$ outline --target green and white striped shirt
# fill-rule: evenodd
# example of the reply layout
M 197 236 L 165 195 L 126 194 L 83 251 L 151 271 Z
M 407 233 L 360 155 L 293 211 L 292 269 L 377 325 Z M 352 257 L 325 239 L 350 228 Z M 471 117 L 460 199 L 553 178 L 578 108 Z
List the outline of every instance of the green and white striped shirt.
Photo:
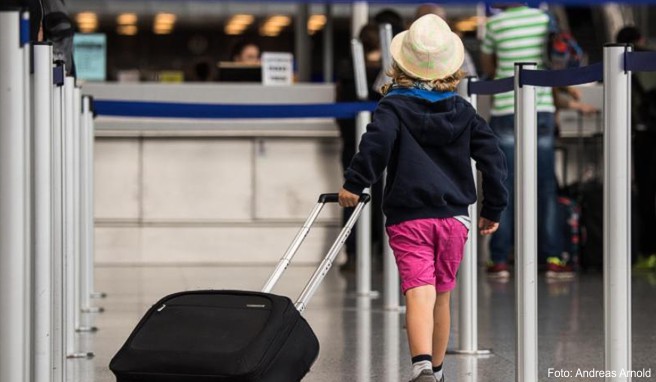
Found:
M 522 6 L 509 9 L 492 17 L 487 22 L 485 35 L 481 49 L 484 54 L 496 54 L 497 60 L 495 78 L 509 77 L 514 75 L 514 63 L 519 62 L 536 62 L 539 68 L 543 68 L 545 47 L 549 30 L 549 18 L 547 14 L 539 10 Z M 494 94 L 493 101 L 492 115 L 501 115 L 514 114 L 514 92 Z M 537 106 L 537 112 L 555 112 L 551 88 L 536 88 Z

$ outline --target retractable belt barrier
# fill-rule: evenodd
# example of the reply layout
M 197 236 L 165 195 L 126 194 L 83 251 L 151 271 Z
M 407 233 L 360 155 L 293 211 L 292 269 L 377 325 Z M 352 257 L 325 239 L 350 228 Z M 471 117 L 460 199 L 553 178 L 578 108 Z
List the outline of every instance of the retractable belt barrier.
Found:
M 519 86 L 527 85 L 547 87 L 564 87 L 594 82 L 603 81 L 603 63 L 596 63 L 585 67 L 560 70 L 520 70 Z
M 325 104 L 259 104 L 255 105 L 233 104 L 198 104 L 163 102 L 123 101 L 94 99 L 94 108 L 97 115 L 123 117 L 178 118 L 225 119 L 250 118 L 254 119 L 295 118 L 336 118 L 340 119 L 353 118 L 360 112 L 366 111 L 371 113 L 376 107 L 376 102 L 356 102 Z
M 656 71 L 656 52 L 625 52 L 624 71 L 648 72 L 652 72 Z
M 536 144 L 536 116 L 534 87 L 562 87 L 602 81 L 605 87 L 604 96 L 604 156 L 605 160 L 604 209 L 604 306 L 605 370 L 631 370 L 631 329 L 630 234 L 630 155 L 631 149 L 630 92 L 631 86 L 630 71 L 656 71 L 656 52 L 632 52 L 630 46 L 611 44 L 605 47 L 604 62 L 583 67 L 564 70 L 536 70 L 529 64 L 517 64 L 515 76 L 487 81 L 470 81 L 467 85 L 467 95 L 491 95 L 516 90 L 516 124 L 525 128 L 515 129 L 516 139 L 517 172 L 515 208 L 518 221 L 515 225 L 515 248 L 521 248 L 516 268 L 517 298 L 517 353 L 516 376 L 518 382 L 530 382 L 538 379 L 537 334 L 537 289 L 536 276 L 537 234 L 535 217 L 516 211 L 536 211 L 537 191 L 535 181 L 537 170 L 535 160 L 536 150 L 532 146 Z M 606 381 L 629 381 L 628 377 L 618 376 Z

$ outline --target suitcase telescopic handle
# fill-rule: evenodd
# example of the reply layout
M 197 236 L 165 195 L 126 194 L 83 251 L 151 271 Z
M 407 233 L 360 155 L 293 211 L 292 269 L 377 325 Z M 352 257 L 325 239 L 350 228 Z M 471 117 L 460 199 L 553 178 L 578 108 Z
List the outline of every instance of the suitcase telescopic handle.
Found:
M 321 194 L 316 205 L 312 210 L 309 216 L 297 234 L 265 284 L 261 291 L 265 293 L 270 293 L 273 288 L 280 278 L 291 262 L 294 256 L 300 247 L 320 213 L 326 203 L 338 203 L 338 193 L 327 193 Z M 370 201 L 370 194 L 362 194 L 358 205 L 355 209 L 358 217 L 364 205 Z M 349 234 L 354 222 L 349 228 L 350 219 L 342 230 L 341 236 L 347 227 Z M 340 245 L 338 250 L 342 248 Z
M 370 195 L 366 194 L 362 194 L 359 201 L 352 214 L 334 242 L 321 263 L 315 271 L 303 290 L 295 304 L 295 306 L 299 312 L 303 313 L 309 301 L 313 296 L 321 283 L 331 268 L 334 261 L 347 239 L 366 205 L 370 200 Z

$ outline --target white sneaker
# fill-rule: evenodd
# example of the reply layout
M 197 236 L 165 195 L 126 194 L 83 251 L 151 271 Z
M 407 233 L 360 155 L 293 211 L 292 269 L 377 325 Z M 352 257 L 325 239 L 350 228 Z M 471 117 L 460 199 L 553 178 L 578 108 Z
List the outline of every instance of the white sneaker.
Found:
M 437 381 L 433 373 L 432 369 L 425 369 L 421 371 L 421 372 L 418 376 L 410 381 L 411 382 L 437 382 Z

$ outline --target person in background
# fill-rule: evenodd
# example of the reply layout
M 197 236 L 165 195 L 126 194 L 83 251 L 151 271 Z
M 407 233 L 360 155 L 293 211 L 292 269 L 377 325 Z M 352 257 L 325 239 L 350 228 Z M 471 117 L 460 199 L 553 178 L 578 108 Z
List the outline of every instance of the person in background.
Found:
M 365 67 L 368 87 L 374 83 L 382 68 L 379 26 L 375 23 L 368 23 L 360 31 L 358 37 L 362 43 L 365 56 Z M 352 58 L 340 62 L 337 69 L 337 77 L 336 98 L 338 102 L 353 102 L 358 100 L 356 94 L 356 86 Z M 382 252 L 383 218 L 380 206 L 382 202 L 382 183 L 378 182 L 371 188 L 372 198 L 372 252 L 374 257 L 378 257 Z M 355 119 L 337 119 L 342 141 L 342 149 L 341 162 L 344 170 L 348 167 L 356 151 L 356 139 L 355 134 L 356 128 Z M 347 239 L 345 247 L 347 259 L 345 263 L 340 266 L 340 270 L 351 273 L 355 270 L 357 251 L 356 251 L 356 227 Z M 377 89 L 370 88 L 368 92 L 368 101 L 377 101 L 381 99 L 381 95 Z M 353 210 L 345 209 L 343 215 L 344 223 L 348 220 Z
M 53 57 L 54 61 L 60 61 L 64 63 L 68 75 L 75 76 L 75 68 L 73 54 L 73 39 L 75 31 L 74 25 L 69 16 L 65 4 L 63 0 L 9 0 L 7 5 L 27 6 L 30 14 L 30 41 L 50 41 L 53 45 Z
M 470 225 L 468 208 L 476 199 L 476 191 L 471 170 L 471 158 L 475 159 L 483 175 L 483 195 L 481 218 L 477 223 L 483 235 L 490 234 L 498 228 L 501 215 L 507 204 L 507 192 L 504 186 L 506 163 L 497 139 L 485 121 L 477 115 L 473 107 L 454 92 L 463 74 L 460 70 L 464 57 L 464 47 L 459 37 L 451 31 L 447 23 L 436 15 L 430 14 L 415 21 L 408 31 L 398 34 L 391 42 L 393 66 L 390 72 L 393 82 L 383 88 L 384 97 L 379 103 L 355 156 L 345 174 L 345 182 L 339 194 L 339 204 L 344 207 L 354 207 L 358 202 L 360 193 L 379 180 L 387 168 L 387 179 L 383 204 L 390 245 L 394 252 L 407 305 L 406 321 L 410 351 L 413 364 L 411 382 L 445 382 L 443 364 L 450 331 L 450 292 L 455 287 L 456 277 Z
M 535 62 L 539 67 L 543 67 L 545 50 L 549 31 L 549 17 L 545 12 L 519 4 L 503 5 L 500 13 L 488 19 L 482 47 L 481 65 L 484 74 L 492 78 L 513 77 L 515 62 Z M 538 116 L 537 120 L 538 146 L 538 212 L 538 258 L 547 260 L 547 278 L 571 279 L 575 276 L 572 267 L 562 260 L 562 239 L 558 224 L 557 195 L 557 185 L 555 177 L 555 108 L 551 88 L 537 88 L 536 95 Z M 505 183 L 510 195 L 509 208 L 504 210 L 502 218 L 503 224 L 490 240 L 490 262 L 487 268 L 488 277 L 506 282 L 509 277 L 508 259 L 514 243 L 514 166 L 515 162 L 514 119 L 514 93 L 494 94 L 491 115 L 490 126 L 498 136 L 508 163 L 508 176 Z
M 383 9 L 374 16 L 374 21 L 376 25 L 390 24 L 392 28 L 392 35 L 395 36 L 406 29 L 405 23 L 402 17 L 399 13 L 394 10 L 390 9 Z
M 638 197 L 640 237 L 639 249 L 640 257 L 636 265 L 636 269 L 643 269 L 656 270 L 656 217 L 656 74 L 647 72 L 632 73 L 632 126 L 634 133 L 633 149 L 635 182 Z M 616 38 L 617 43 L 633 44 L 635 51 L 649 51 L 644 37 L 638 28 L 631 26 L 626 26 L 619 31 Z
M 232 50 L 231 55 L 231 60 L 234 62 L 241 63 L 247 65 L 256 65 L 260 64 L 260 57 L 261 51 L 259 45 L 252 41 L 246 40 L 241 40 L 235 44 Z
M 194 61 L 190 71 L 190 75 L 191 81 L 198 82 L 210 82 L 215 80 L 217 71 L 214 62 L 211 58 L 202 58 Z
M 416 11 L 415 16 L 415 20 L 416 20 L 425 15 L 430 14 L 434 14 L 440 17 L 445 20 L 447 20 L 447 16 L 446 12 L 444 8 L 434 3 L 426 3 L 419 6 Z M 467 76 L 472 76 L 477 77 L 477 71 L 473 59 L 469 53 L 465 48 L 465 54 L 463 64 L 461 68 Z

